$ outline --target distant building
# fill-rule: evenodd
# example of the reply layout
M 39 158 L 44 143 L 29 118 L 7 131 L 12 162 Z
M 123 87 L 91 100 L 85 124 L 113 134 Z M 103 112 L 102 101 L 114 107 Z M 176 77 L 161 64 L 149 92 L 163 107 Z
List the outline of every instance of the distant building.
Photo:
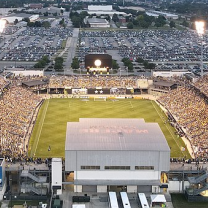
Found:
M 126 23 L 126 18 L 122 16 L 118 16 L 119 22 L 120 23 Z
M 92 28 L 109 28 L 110 26 L 109 22 L 105 19 L 103 19 L 94 17 L 92 18 L 86 18 L 85 20 L 85 24 Z
M 34 2 L 33 4 L 29 4 L 29 8 L 32 9 L 39 9 L 43 8 L 43 4 L 39 3 L 35 4 Z
M 8 23 L 9 24 L 13 24 L 16 19 L 18 20 L 18 22 L 23 20 L 25 18 L 29 18 L 31 22 L 35 21 L 39 19 L 39 15 L 28 14 L 24 13 L 15 13 L 17 14 L 13 14 L 6 16 L 2 17 L 2 19 L 5 19 Z
M 112 5 L 89 5 L 87 10 L 88 14 L 95 14 L 99 16 L 104 15 L 114 16 L 112 15 L 114 14 L 126 16 L 127 15 L 125 12 L 121 12 L 113 10 Z
M 178 15 L 164 12 L 156 11 L 148 11 L 145 13 L 149 16 L 159 17 L 158 16 L 160 15 L 165 17 L 167 19 L 178 19 Z

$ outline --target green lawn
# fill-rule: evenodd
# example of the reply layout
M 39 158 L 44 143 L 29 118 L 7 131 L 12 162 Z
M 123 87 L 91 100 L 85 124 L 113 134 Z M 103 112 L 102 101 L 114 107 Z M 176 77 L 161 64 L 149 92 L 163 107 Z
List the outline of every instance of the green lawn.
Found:
M 67 122 L 78 122 L 79 118 L 144 118 L 146 122 L 157 122 L 160 126 L 166 138 L 171 149 L 171 157 L 185 157 L 190 158 L 190 154 L 186 151 L 181 153 L 181 146 L 185 147 L 183 141 L 175 135 L 175 129 L 165 122 L 168 118 L 166 116 L 157 104 L 153 101 L 141 99 L 130 99 L 120 100 L 116 102 L 112 102 L 109 98 L 107 101 L 95 101 L 92 99 L 86 102 L 82 101 L 82 99 L 64 99 L 59 98 L 55 99 L 46 100 L 43 104 L 41 108 L 35 125 L 33 131 L 30 141 L 29 146 L 29 156 L 34 157 L 64 157 L 65 142 L 66 132 L 66 126 Z M 48 151 L 48 146 L 52 147 L 50 151 Z
M 208 202 L 188 202 L 186 199 L 184 194 L 171 194 L 172 201 L 174 208 L 207 208 L 208 206 Z

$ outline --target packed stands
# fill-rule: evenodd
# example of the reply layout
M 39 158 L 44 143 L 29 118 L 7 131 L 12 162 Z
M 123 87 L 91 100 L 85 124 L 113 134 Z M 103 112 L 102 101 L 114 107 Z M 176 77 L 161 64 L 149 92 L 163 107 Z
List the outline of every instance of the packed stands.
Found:
M 17 86 L 15 82 L 6 88 L 5 87 L 0 99 L 0 113 L 1 111 L 0 118 L 0 154 L 10 158 L 23 159 L 27 154 L 26 149 L 27 151 L 27 141 L 25 141 L 25 137 L 32 119 L 34 111 L 42 100 L 40 97 L 29 91 L 25 89 L 20 86 Z
M 50 82 L 49 87 L 52 88 L 59 88 L 72 87 L 90 88 L 99 87 L 108 88 L 117 87 L 121 88 L 130 87 L 136 87 L 137 85 L 137 81 L 138 77 L 134 76 L 121 76 L 123 77 L 117 76 L 53 76 L 50 78 Z
M 197 81 L 194 85 L 186 85 L 185 87 L 181 87 L 175 90 L 171 91 L 167 94 L 159 98 L 158 100 L 172 115 L 175 119 L 177 123 L 183 130 L 190 141 L 192 145 L 194 153 L 196 158 L 200 158 L 202 159 L 208 157 L 208 103 L 207 105 L 208 98 L 204 95 L 207 95 L 207 81 L 208 77 L 206 76 Z

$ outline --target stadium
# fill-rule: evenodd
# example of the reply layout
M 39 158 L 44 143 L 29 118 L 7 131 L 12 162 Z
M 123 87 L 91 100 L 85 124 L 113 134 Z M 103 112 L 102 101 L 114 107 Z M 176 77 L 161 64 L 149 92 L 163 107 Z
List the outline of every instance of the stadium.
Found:
M 59 185 L 52 180 L 52 191 L 57 194 L 62 192 L 62 185 L 73 186 L 74 192 L 106 192 L 116 190 L 120 187 L 129 193 L 145 190 L 154 193 L 168 192 L 182 190 L 187 193 L 188 198 L 199 197 L 206 194 L 206 171 L 199 165 L 207 162 L 207 92 L 206 85 L 208 77 L 204 76 L 193 84 L 184 78 L 176 77 L 171 80 L 156 78 L 149 79 L 133 76 L 56 76 L 47 77 L 19 77 L 8 79 L 1 76 L 1 155 L 3 159 L 1 164 L 2 194 L 5 190 L 6 178 L 13 178 L 11 170 L 13 163 L 48 164 L 51 158 L 63 158 L 59 162 L 59 171 L 62 171 L 62 160 L 64 161 L 64 179 L 59 181 Z M 111 164 L 104 163 L 99 159 L 101 152 L 94 144 L 94 139 L 89 137 L 84 147 L 77 145 L 75 141 L 79 141 L 78 144 L 82 143 L 84 136 L 78 136 L 71 140 L 67 139 L 69 124 L 73 125 L 82 124 L 83 132 L 101 131 L 102 127 L 109 128 L 115 127 L 112 131 L 120 128 L 117 144 L 123 145 L 123 149 L 117 156 L 112 154 L 110 150 L 110 146 L 102 137 L 100 143 L 107 155 L 112 155 Z M 34 192 L 39 195 L 47 195 L 49 188 L 42 186 L 53 178 L 49 170 L 39 170 L 34 174 L 38 177 L 31 177 L 32 173 L 24 167 L 18 168 L 20 179 L 20 193 Z M 146 136 L 141 139 L 143 147 L 142 154 L 140 153 L 141 149 L 130 148 L 128 141 L 138 136 L 129 136 L 125 131 L 131 131 L 133 127 L 156 124 L 159 131 L 160 139 L 165 138 L 162 142 L 166 147 L 162 149 L 154 149 L 160 142 L 157 138 L 157 130 L 151 127 L 145 127 L 152 135 L 149 141 Z M 182 182 L 172 180 L 176 173 L 170 170 L 170 163 L 176 163 L 187 164 L 196 163 L 196 170 L 184 171 Z M 110 171 L 107 184 L 104 178 L 97 178 L 97 183 L 90 181 L 91 174 L 88 168 L 92 171 Z M 97 151 L 97 161 L 91 160 L 89 154 L 84 153 L 87 145 L 93 157 L 93 151 Z M 113 179 L 120 169 L 124 172 L 118 183 Z M 156 150 L 160 156 L 162 166 L 152 159 L 160 157 L 153 154 Z M 110 125 L 110 120 L 106 123 L 99 124 L 103 119 L 119 119 Z M 128 162 L 133 160 L 133 150 L 136 158 L 144 158 L 140 162 L 136 161 L 131 163 Z M 142 119 L 142 122 L 128 126 L 129 122 Z M 152 184 L 146 182 L 147 178 L 142 178 L 145 170 L 147 171 L 148 179 Z M 141 174 L 140 178 L 135 178 L 132 170 L 137 168 L 137 177 Z M 68 134 L 76 135 L 81 129 L 76 131 Z M 162 156 L 162 151 L 168 152 L 166 156 Z M 94 121 L 89 119 L 97 119 L 95 124 L 89 124 Z M 148 146 L 152 141 L 155 146 Z M 125 119 L 129 119 L 127 123 L 123 123 Z M 29 186 L 33 179 L 33 187 Z M 126 142 L 122 144 L 122 137 Z M 8 197 L 3 193 L 1 197 Z M 113 138 L 110 133 L 107 137 Z M 89 125 L 97 127 L 92 129 Z M 73 151 L 80 156 L 75 156 Z M 118 149 L 112 149 L 113 153 Z M 82 155 L 83 159 L 78 159 Z M 84 158 L 89 158 L 85 162 Z M 96 170 L 99 166 L 101 170 Z M 48 176 L 43 178 L 43 174 Z M 127 181 L 123 179 L 129 177 Z M 151 160 L 150 155 L 154 156 Z

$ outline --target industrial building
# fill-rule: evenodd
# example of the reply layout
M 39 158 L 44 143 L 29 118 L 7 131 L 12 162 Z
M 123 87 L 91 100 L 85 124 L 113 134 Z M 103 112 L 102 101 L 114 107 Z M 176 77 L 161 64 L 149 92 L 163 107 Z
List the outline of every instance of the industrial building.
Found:
M 65 151 L 65 171 L 74 173 L 74 192 L 106 192 L 111 190 L 111 188 L 116 188 L 120 187 L 128 192 L 149 192 L 156 193 L 160 191 L 161 180 L 161 171 L 169 171 L 170 165 L 170 149 L 164 136 L 158 124 L 156 123 L 147 123 L 142 119 L 126 119 L 118 118 L 114 119 L 98 118 L 82 118 L 77 122 L 68 122 L 67 125 Z
M 89 5 L 87 10 L 88 14 L 92 15 L 95 14 L 99 16 L 102 15 L 108 15 L 112 17 L 113 15 L 114 14 L 126 16 L 127 14 L 125 12 L 121 12 L 113 10 L 112 5 Z
M 92 28 L 110 28 L 110 23 L 105 19 L 103 19 L 94 17 L 92 18 L 87 18 L 84 20 L 86 25 L 87 25 Z
M 178 15 L 164 12 L 156 11 L 146 11 L 146 13 L 148 16 L 152 16 L 157 17 L 160 15 L 163 16 L 167 19 L 178 19 Z
M 6 16 L 2 17 L 2 19 L 6 20 L 8 24 L 13 24 L 15 20 L 18 20 L 18 22 L 23 20 L 25 18 L 29 18 L 31 22 L 33 22 L 39 19 L 39 15 L 37 13 L 36 15 L 23 13 L 16 13 L 18 14 L 13 14 Z

